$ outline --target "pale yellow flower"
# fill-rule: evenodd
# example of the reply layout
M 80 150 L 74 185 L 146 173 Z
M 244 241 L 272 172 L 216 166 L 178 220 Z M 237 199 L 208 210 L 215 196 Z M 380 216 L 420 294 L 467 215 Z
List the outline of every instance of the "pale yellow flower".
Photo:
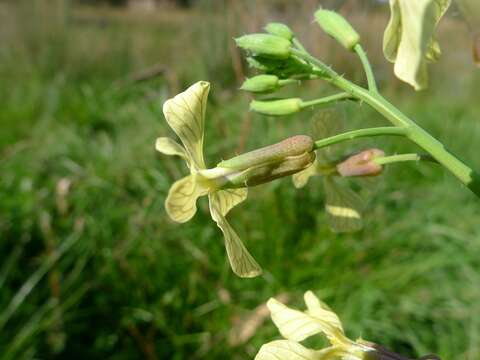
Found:
M 163 110 L 167 122 L 180 139 L 183 146 L 171 139 L 166 137 L 158 138 L 156 142 L 156 149 L 165 155 L 177 155 L 185 160 L 190 171 L 189 175 L 175 182 L 171 187 L 165 202 L 167 212 L 171 219 L 180 223 L 186 222 L 194 216 L 197 210 L 196 201 L 200 196 L 208 196 L 211 216 L 224 235 L 227 255 L 234 273 L 242 277 L 254 277 L 262 273 L 261 268 L 250 254 L 237 234 L 228 222 L 226 216 L 231 209 L 246 199 L 247 195 L 247 188 L 229 189 L 220 189 L 222 180 L 232 171 L 226 170 L 217 171 L 214 177 L 202 175 L 207 169 L 204 159 L 203 151 L 205 114 L 210 84 L 204 80 L 196 83 L 183 92 L 165 102 Z
M 354 341 L 346 337 L 342 324 L 336 314 L 325 304 L 318 299 L 313 292 L 309 291 L 303 296 L 307 307 L 306 311 L 293 310 L 272 297 L 266 304 L 270 311 L 272 320 L 285 340 L 276 340 L 263 345 L 254 360 L 332 360 L 336 359 L 361 360 L 368 360 L 368 354 L 376 351 L 373 345 L 361 339 Z M 299 342 L 318 334 L 323 334 L 330 343 L 329 347 L 319 350 L 308 349 Z

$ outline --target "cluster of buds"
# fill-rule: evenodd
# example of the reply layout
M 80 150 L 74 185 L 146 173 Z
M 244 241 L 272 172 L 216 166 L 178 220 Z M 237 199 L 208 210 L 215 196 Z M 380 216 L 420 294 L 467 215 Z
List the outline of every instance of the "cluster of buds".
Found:
M 266 33 L 248 34 L 235 39 L 238 46 L 247 52 L 247 61 L 251 67 L 264 73 L 245 80 L 240 89 L 258 94 L 274 92 L 287 85 L 298 83 L 302 80 L 314 79 L 320 77 L 329 77 L 325 70 L 313 65 L 297 56 L 295 52 L 303 49 L 290 28 L 286 25 L 279 23 L 269 23 L 265 28 Z M 349 50 L 353 50 L 360 40 L 359 35 L 342 16 L 332 11 L 320 9 L 315 13 L 315 18 L 320 27 L 328 34 Z M 295 114 L 313 103 L 296 98 L 275 100 L 256 100 L 251 103 L 250 110 L 269 116 L 279 116 Z

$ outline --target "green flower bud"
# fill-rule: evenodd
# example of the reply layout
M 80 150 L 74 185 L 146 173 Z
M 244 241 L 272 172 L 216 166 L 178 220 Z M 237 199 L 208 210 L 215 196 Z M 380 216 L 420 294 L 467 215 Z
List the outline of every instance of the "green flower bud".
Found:
M 273 100 L 267 101 L 263 101 L 253 100 L 250 104 L 250 110 L 261 114 L 273 116 L 279 116 L 292 114 L 298 112 L 302 109 L 302 100 L 299 98 L 291 98 L 289 99 Z
M 286 59 L 290 57 L 291 44 L 289 40 L 278 36 L 267 34 L 249 34 L 235 39 L 237 46 L 256 55 L 260 55 L 267 58 L 278 59 Z
M 281 23 L 273 22 L 274 23 L 269 23 L 265 28 L 266 31 L 270 34 L 278 36 L 286 39 L 290 41 L 293 37 L 293 33 L 291 29 L 286 25 Z
M 348 22 L 345 18 L 336 12 L 322 9 L 320 9 L 315 12 L 315 18 L 320 26 L 324 31 L 335 39 L 345 47 L 346 49 L 351 50 L 359 43 L 360 39 L 359 35 Z
M 245 80 L 240 89 L 243 90 L 258 93 L 273 91 L 279 88 L 279 78 L 274 75 L 259 75 Z

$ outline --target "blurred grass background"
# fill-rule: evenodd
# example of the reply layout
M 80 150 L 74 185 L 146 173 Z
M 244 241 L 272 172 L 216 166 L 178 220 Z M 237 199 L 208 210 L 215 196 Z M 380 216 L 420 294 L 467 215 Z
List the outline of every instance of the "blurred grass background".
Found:
M 213 82 L 207 113 L 206 155 L 209 166 L 238 152 L 275 142 L 289 135 L 308 132 L 311 113 L 273 120 L 248 113 L 249 96 L 236 90 L 249 72 L 231 38 L 259 30 L 271 20 L 288 22 L 308 48 L 350 78 L 364 81 L 358 62 L 320 32 L 312 22 L 312 13 L 320 4 L 342 10 L 361 33 L 379 79 L 381 91 L 467 161 L 480 169 L 478 151 L 480 108 L 479 96 L 480 76 L 470 60 L 468 31 L 454 8 L 440 26 L 439 36 L 444 55 L 431 69 L 430 89 L 417 94 L 392 76 L 392 66 L 382 58 L 381 39 L 388 18 L 387 5 L 368 1 L 253 1 L 217 0 L 162 4 L 154 9 L 147 6 L 119 6 L 58 0 L 0 1 L 0 359 L 92 358 L 99 359 L 250 359 L 262 344 L 280 336 L 258 306 L 272 296 L 280 295 L 293 306 L 302 307 L 302 293 L 311 288 L 340 315 L 350 336 L 371 340 L 413 357 L 434 351 L 445 359 L 480 359 L 480 228 L 478 222 L 480 203 L 451 177 L 433 165 L 406 164 L 389 168 L 372 191 L 363 192 L 370 202 L 364 231 L 340 236 L 329 232 L 323 210 L 323 192 L 318 179 L 297 192 L 288 178 L 250 190 L 249 200 L 231 212 L 230 220 L 266 273 L 260 278 L 245 280 L 233 276 L 226 259 L 222 236 L 209 217 L 205 200 L 193 220 L 181 226 L 170 222 L 162 206 L 170 184 L 186 172 L 180 160 L 160 156 L 154 150 L 155 137 L 171 134 L 160 111 L 163 102 L 199 79 Z M 348 129 L 386 123 L 366 106 L 349 105 L 345 107 Z M 404 141 L 376 138 L 375 142 L 357 141 L 351 149 L 374 145 L 395 153 L 413 149 Z M 289 91 L 311 98 L 333 91 L 322 83 L 313 83 Z

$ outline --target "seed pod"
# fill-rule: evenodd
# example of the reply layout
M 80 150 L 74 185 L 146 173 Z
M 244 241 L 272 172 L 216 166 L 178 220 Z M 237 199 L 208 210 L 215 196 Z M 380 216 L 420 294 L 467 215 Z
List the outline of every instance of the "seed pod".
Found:
M 281 161 L 288 157 L 297 156 L 306 153 L 312 152 L 314 144 L 313 140 L 309 136 L 303 135 L 296 135 L 288 138 L 278 143 L 274 144 L 258 149 L 239 155 L 231 159 L 220 162 L 216 167 L 228 168 L 242 170 L 259 165 L 277 162 Z
M 271 100 L 267 101 L 263 101 L 253 100 L 250 104 L 250 110 L 261 114 L 273 116 L 279 116 L 292 114 L 298 112 L 302 109 L 302 100 L 299 98 L 289 98 L 291 99 Z
M 256 55 L 258 55 L 274 59 L 286 59 L 290 57 L 291 44 L 290 41 L 282 37 L 269 34 L 249 34 L 235 39 L 237 46 Z
M 293 37 L 293 33 L 291 29 L 286 25 L 281 23 L 275 22 L 273 22 L 266 25 L 265 30 L 270 34 L 278 36 L 286 39 L 290 41 Z
M 245 80 L 240 89 L 243 90 L 258 93 L 273 91 L 279 88 L 279 78 L 274 75 L 258 75 L 251 78 Z
M 344 161 L 340 163 L 336 166 L 338 173 L 343 177 L 350 177 L 373 176 L 380 174 L 382 170 L 382 166 L 377 164 L 373 161 L 375 158 L 384 156 L 386 154 L 381 150 L 373 148 L 363 151 L 357 154 L 351 156 Z
M 312 165 L 316 157 L 315 152 L 309 152 L 296 156 L 286 157 L 283 161 L 266 165 L 261 165 L 250 169 L 245 174 L 245 185 L 250 186 L 254 186 L 266 183 L 282 177 L 290 176 L 303 170 Z
M 343 46 L 348 50 L 352 51 L 355 46 L 359 43 L 360 39 L 359 35 L 345 18 L 336 12 L 322 9 L 320 9 L 315 12 L 315 18 L 318 23 L 322 29 L 336 40 Z

